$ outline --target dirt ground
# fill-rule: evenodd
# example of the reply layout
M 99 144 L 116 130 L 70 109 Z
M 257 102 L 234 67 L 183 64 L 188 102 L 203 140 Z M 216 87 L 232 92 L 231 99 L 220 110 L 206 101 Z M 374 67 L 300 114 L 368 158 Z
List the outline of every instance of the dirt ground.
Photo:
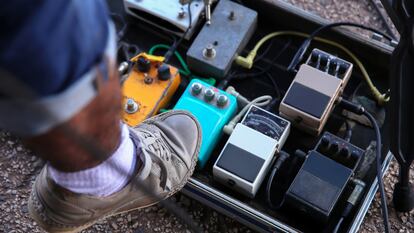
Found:
M 34 180 L 44 163 L 35 157 L 32 152 L 23 147 L 18 139 L 5 132 L 0 132 L 0 210 L 0 232 L 43 232 L 28 215 L 27 200 Z M 190 232 L 178 219 L 159 206 L 137 211 L 107 219 L 91 227 L 83 232 L 186 232 Z M 355 0 L 284 0 L 330 20 L 335 21 L 347 20 L 360 23 L 384 30 L 382 22 L 369 1 Z M 190 213 L 189 214 L 194 221 L 207 232 L 252 232 L 251 230 L 232 220 L 223 216 L 200 204 L 185 197 L 181 197 L 178 204 Z M 392 189 L 397 177 L 397 164 L 393 162 L 389 172 L 385 178 L 385 183 L 388 200 L 392 232 L 414 232 L 414 213 L 397 214 L 393 208 L 391 202 Z M 377 197 L 374 201 L 359 232 L 382 232 L 382 220 L 379 209 L 379 198 Z M 414 180 L 413 173 L 411 179 Z

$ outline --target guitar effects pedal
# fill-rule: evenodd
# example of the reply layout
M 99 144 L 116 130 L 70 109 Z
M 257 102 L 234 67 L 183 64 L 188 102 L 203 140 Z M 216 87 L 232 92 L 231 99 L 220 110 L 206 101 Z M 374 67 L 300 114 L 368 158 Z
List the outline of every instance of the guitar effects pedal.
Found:
M 294 125 L 313 135 L 319 135 L 324 127 L 334 107 L 335 102 L 342 93 L 351 75 L 353 66 L 351 63 L 319 50 L 314 49 L 306 63 L 301 66 L 296 76 L 281 103 L 279 109 L 280 115 L 291 121 Z
M 346 141 L 330 133 L 325 132 L 319 141 L 314 150 L 310 151 L 305 161 L 286 194 L 286 204 L 307 216 L 317 221 L 324 222 L 328 221 L 333 211 L 350 180 L 353 174 L 365 152 L 365 151 Z
M 205 24 L 187 52 L 187 61 L 190 69 L 201 74 L 218 78 L 224 78 L 228 73 L 231 68 L 235 58 L 245 47 L 252 36 L 257 26 L 258 13 L 248 8 L 233 1 L 227 0 L 220 0 L 217 5 L 211 17 L 211 25 Z
M 213 167 L 213 175 L 215 179 L 229 187 L 249 197 L 253 198 L 256 194 L 268 171 L 276 154 L 280 151 L 286 140 L 290 131 L 290 122 L 280 117 L 253 105 L 249 110 L 242 122 L 237 124 L 234 130 Z
M 204 82 L 197 79 L 193 79 L 173 109 L 180 110 L 186 110 L 192 113 L 200 123 L 202 131 L 202 141 L 198 161 L 199 168 L 203 168 L 206 164 L 210 156 L 212 151 L 222 134 L 222 129 L 231 119 L 236 114 L 237 108 L 237 101 L 235 97 Z
M 185 39 L 190 39 L 197 29 L 199 24 L 201 23 L 201 19 L 205 6 L 204 1 L 200 0 L 193 0 L 191 7 L 191 18 L 188 9 L 189 0 L 123 0 L 126 13 L 154 26 L 182 37 L 185 33 Z M 191 28 L 189 28 L 190 24 L 190 18 L 191 20 Z
M 178 88 L 181 81 L 181 78 L 177 68 L 163 63 L 164 58 L 141 53 L 132 60 L 135 64 L 129 76 L 123 84 L 123 101 L 124 107 L 123 118 L 124 122 L 131 126 L 136 126 L 144 120 L 157 114 L 161 108 L 165 108 Z

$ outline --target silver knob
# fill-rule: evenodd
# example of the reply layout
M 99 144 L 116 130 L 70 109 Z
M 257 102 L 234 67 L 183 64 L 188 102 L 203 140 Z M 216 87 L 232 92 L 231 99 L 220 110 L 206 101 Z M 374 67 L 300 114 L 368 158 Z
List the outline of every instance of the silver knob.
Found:
M 199 95 L 201 93 L 202 89 L 202 85 L 199 83 L 193 83 L 191 87 L 191 91 L 193 95 Z
M 206 89 L 204 93 L 204 99 L 209 102 L 210 101 L 212 101 L 214 99 L 215 95 L 215 94 L 214 90 L 209 88 L 210 89 Z
M 219 95 L 217 99 L 217 105 L 221 107 L 225 106 L 228 102 L 228 97 L 225 95 Z

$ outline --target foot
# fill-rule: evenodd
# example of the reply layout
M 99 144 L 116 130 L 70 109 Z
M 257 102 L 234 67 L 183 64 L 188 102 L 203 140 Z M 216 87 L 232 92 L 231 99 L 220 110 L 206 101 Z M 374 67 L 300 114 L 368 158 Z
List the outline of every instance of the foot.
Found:
M 104 218 L 125 212 L 150 206 L 173 195 L 185 185 L 195 168 L 201 141 L 201 129 L 194 117 L 183 111 L 171 111 L 147 120 L 135 128 L 130 128 L 130 135 L 136 145 L 140 145 L 137 149 L 138 162 L 139 166 L 134 177 L 122 190 L 107 197 L 98 197 L 82 194 L 77 194 L 58 186 L 48 176 L 46 166 L 35 181 L 29 201 L 29 211 L 31 215 L 42 228 L 50 232 L 78 232 L 90 226 Z

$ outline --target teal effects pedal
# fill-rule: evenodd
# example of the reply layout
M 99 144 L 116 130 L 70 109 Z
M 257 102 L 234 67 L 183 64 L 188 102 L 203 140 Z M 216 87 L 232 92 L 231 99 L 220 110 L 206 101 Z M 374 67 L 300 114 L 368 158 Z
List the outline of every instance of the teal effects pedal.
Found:
M 222 135 L 222 128 L 235 116 L 237 109 L 237 101 L 235 97 L 204 82 L 200 80 L 194 79 L 190 83 L 174 108 L 176 110 L 186 110 L 192 113 L 200 123 L 202 130 L 202 141 L 198 161 L 199 168 L 204 168 L 210 156 L 213 149 Z

